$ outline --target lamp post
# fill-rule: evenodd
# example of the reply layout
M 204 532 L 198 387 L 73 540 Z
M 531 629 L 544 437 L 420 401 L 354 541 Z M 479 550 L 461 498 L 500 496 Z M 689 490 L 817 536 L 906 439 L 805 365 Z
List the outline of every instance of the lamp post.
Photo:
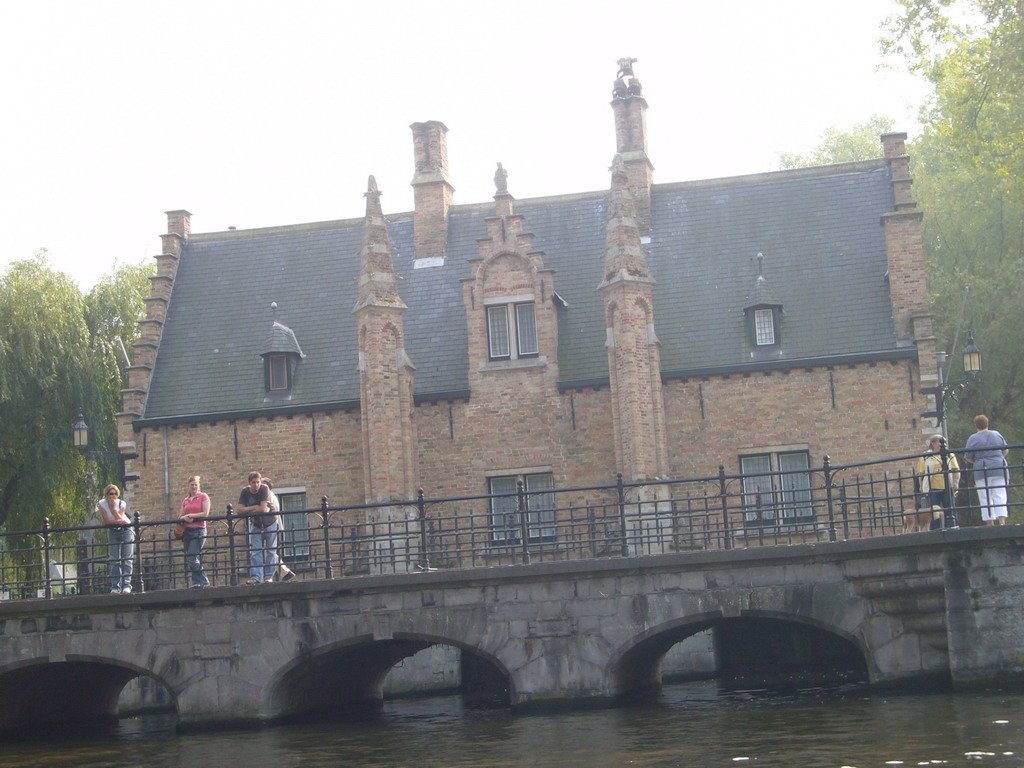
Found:
M 935 410 L 923 412 L 922 417 L 936 419 L 941 430 L 944 435 L 948 434 L 946 427 L 946 403 L 951 400 L 957 402 L 968 386 L 980 377 L 982 370 L 982 355 L 980 349 L 976 346 L 974 331 L 969 331 L 966 344 L 962 353 L 963 377 L 954 381 L 947 381 L 943 375 L 941 363 L 944 359 L 940 361 L 939 370 L 939 386 L 922 388 L 921 393 L 926 394 L 932 394 L 935 398 Z
M 72 428 L 73 446 L 78 449 L 88 458 L 95 460 L 108 460 L 115 457 L 119 460 L 118 478 L 121 489 L 124 490 L 125 474 L 125 460 L 129 457 L 116 450 L 110 451 L 89 450 L 89 428 L 84 419 L 84 415 L 80 412 Z

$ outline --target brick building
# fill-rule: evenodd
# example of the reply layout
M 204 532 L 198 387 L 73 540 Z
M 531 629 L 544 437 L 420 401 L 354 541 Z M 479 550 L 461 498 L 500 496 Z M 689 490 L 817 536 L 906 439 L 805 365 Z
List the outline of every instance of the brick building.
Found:
M 828 454 L 847 462 L 919 451 L 926 403 L 919 390 L 937 382 L 918 211 L 913 200 L 903 133 L 883 136 L 879 160 L 720 179 L 654 184 L 646 132 L 647 101 L 627 61 L 612 86 L 616 148 L 609 190 L 516 201 L 499 164 L 493 202 L 456 205 L 449 175 L 445 125 L 435 121 L 413 124 L 415 211 L 384 215 L 374 179 L 369 179 L 364 218 L 241 231 L 192 234 L 188 211 L 171 211 L 119 418 L 119 448 L 127 455 L 128 496 L 149 519 L 175 516 L 188 474 L 199 473 L 217 511 L 236 499 L 246 473 L 254 468 L 273 478 L 287 509 L 315 506 L 323 494 L 335 505 L 408 500 L 420 488 L 430 497 L 509 492 L 520 480 L 531 491 L 608 484 L 619 471 L 629 480 L 714 475 L 720 464 L 735 474 L 800 469 Z M 493 540 L 506 538 L 500 508 L 493 508 Z

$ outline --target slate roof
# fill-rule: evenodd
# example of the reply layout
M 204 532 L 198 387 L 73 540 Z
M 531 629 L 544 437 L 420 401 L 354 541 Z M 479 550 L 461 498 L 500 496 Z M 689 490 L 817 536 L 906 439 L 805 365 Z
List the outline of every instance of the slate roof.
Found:
M 665 377 L 695 375 L 797 361 L 910 357 L 913 349 L 896 339 L 886 278 L 886 251 L 880 216 L 894 208 L 891 186 L 882 160 L 836 166 L 653 187 L 648 262 L 654 286 L 655 320 Z M 359 399 L 355 305 L 363 218 L 278 228 L 191 235 L 182 251 L 142 423 L 281 410 L 280 403 L 265 402 L 262 354 L 272 331 L 271 301 L 278 302 L 277 322 L 291 330 L 305 357 L 299 363 L 288 408 L 309 410 L 314 406 L 352 407 Z M 468 356 L 461 279 L 471 275 L 467 259 L 479 258 L 477 239 L 486 236 L 485 218 L 494 214 L 492 203 L 452 207 L 444 266 L 414 269 L 411 213 L 387 217 L 405 315 L 407 353 L 415 366 L 415 391 L 418 399 L 468 395 Z M 554 276 L 554 287 L 569 306 L 559 310 L 559 362 L 562 388 L 608 381 L 600 282 L 607 206 L 604 192 L 516 201 L 514 208 Z M 780 345 L 766 359 L 751 352 L 743 317 L 757 274 L 756 253 L 764 253 L 764 275 L 783 310 Z

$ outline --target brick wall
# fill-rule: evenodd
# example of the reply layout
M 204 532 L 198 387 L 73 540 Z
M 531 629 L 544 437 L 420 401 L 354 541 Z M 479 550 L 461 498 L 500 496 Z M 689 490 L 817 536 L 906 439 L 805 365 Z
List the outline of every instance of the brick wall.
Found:
M 916 366 L 906 361 L 827 368 L 667 382 L 664 387 L 670 477 L 714 476 L 721 462 L 729 473 L 737 472 L 740 451 L 782 445 L 806 445 L 814 465 L 826 454 L 837 464 L 918 452 L 922 447 L 917 417 L 924 403 L 917 391 Z M 420 485 L 429 498 L 487 493 L 486 475 L 522 468 L 550 467 L 558 487 L 612 484 L 616 472 L 609 389 L 604 387 L 558 393 L 553 379 L 540 368 L 493 372 L 480 376 L 470 401 L 424 403 L 414 409 Z M 304 486 L 311 506 L 326 494 L 333 506 L 363 503 L 361 429 L 359 411 L 187 424 L 176 428 L 146 428 L 136 435 L 140 456 L 129 465 L 142 479 L 132 485 L 131 505 L 150 519 L 163 518 L 163 434 L 167 434 L 172 517 L 185 494 L 187 476 L 198 472 L 218 514 L 235 501 L 249 471 L 256 469 L 273 478 L 278 487 Z

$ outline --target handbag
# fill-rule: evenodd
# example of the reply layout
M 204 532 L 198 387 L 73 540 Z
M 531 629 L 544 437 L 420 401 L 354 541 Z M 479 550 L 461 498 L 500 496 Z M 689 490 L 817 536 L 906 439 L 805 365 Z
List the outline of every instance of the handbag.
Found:
M 176 522 L 172 527 L 172 532 L 175 539 L 182 539 L 184 535 L 186 527 L 184 523 L 180 522 Z

